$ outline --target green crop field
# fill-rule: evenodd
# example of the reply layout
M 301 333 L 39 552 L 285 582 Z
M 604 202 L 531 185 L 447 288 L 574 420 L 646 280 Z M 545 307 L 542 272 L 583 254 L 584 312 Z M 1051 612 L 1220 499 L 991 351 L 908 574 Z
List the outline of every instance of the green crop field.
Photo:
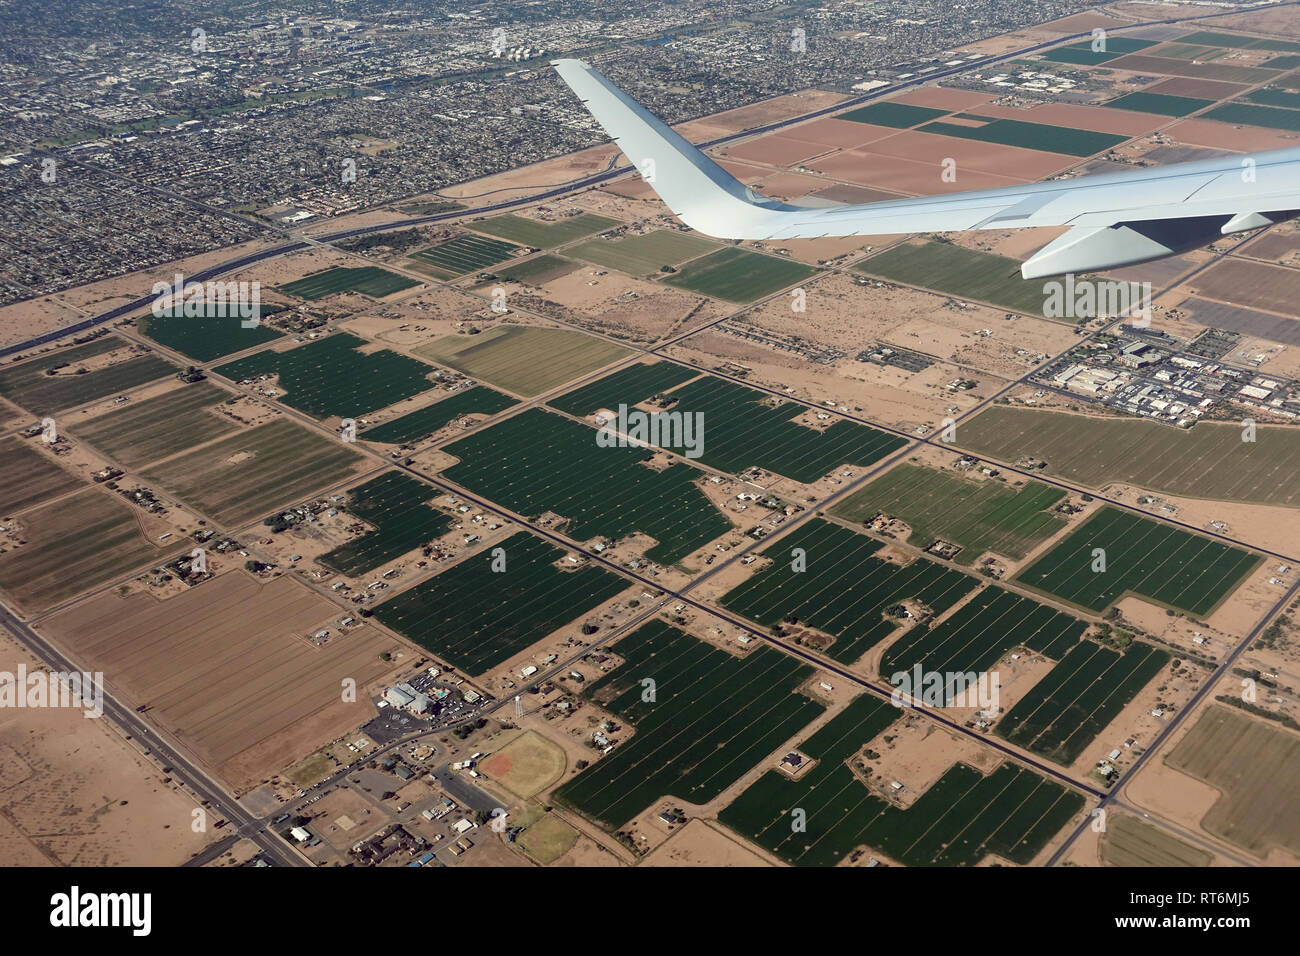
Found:
M 793 260 L 760 254 L 736 247 L 727 247 L 684 264 L 680 271 L 662 280 L 672 286 L 738 303 L 753 302 L 787 287 L 803 282 L 817 273 L 816 269 Z
M 402 444 L 425 438 L 453 421 L 469 415 L 493 415 L 515 404 L 515 400 L 484 385 L 459 391 L 430 405 L 365 430 L 358 435 L 365 440 L 395 444 Z
M 1281 107 L 1295 109 L 1300 109 L 1300 92 L 1294 92 L 1271 88 L 1267 88 L 1246 94 L 1244 98 L 1252 103 L 1273 107 Z M 1297 65 L 1300 65 L 1300 57 L 1297 57 Z
M 494 572 L 492 552 L 477 553 L 375 607 L 375 619 L 469 674 L 479 674 L 497 666 L 568 623 L 573 622 L 627 588 L 630 582 L 600 567 L 590 564 L 572 571 L 556 568 L 565 551 L 522 531 L 497 544 L 505 553 L 505 572 Z
M 591 384 L 566 393 L 546 402 L 552 407 L 579 417 L 584 417 L 602 409 L 617 411 L 620 404 L 632 406 L 699 375 L 698 370 L 668 362 L 655 362 L 630 366 L 610 374 Z
M 1290 426 L 1258 426 L 1256 442 L 1243 442 L 1241 425 L 1226 423 L 1201 422 L 1186 430 L 1160 423 L 1133 419 L 1089 417 L 1061 412 L 993 406 L 959 428 L 958 443 L 965 449 L 1011 463 L 1027 456 L 1047 461 L 1047 472 L 1098 490 L 1111 482 L 1126 482 L 1150 491 L 1221 501 L 1236 501 L 1285 506 L 1300 506 L 1300 484 L 1294 480 L 1293 463 L 1300 460 L 1300 432 Z
M 1212 105 L 1215 101 L 1188 97 L 1138 92 L 1124 95 L 1104 104 L 1107 107 L 1175 117 L 1181 117 Z
M 1238 102 L 1233 102 L 1216 107 L 1204 114 L 1204 118 L 1215 120 L 1225 123 L 1247 125 L 1293 132 L 1300 132 L 1300 110 L 1254 105 Z
M 993 305 L 1038 316 L 1043 315 L 1044 299 L 1043 283 L 1021 279 L 1019 261 L 995 254 L 971 250 L 949 243 L 934 241 L 899 245 L 854 266 L 854 271 L 959 297 L 987 302 Z
M 564 218 L 554 222 L 543 222 L 511 214 L 507 214 L 467 224 L 468 228 L 522 245 L 540 249 L 547 249 L 586 236 L 605 231 L 623 225 L 621 221 L 598 215 L 584 212 L 575 216 Z
M 137 319 L 137 327 L 141 334 L 200 363 L 206 363 L 226 355 L 245 350 L 279 338 L 283 333 L 263 323 L 251 328 L 243 328 L 243 319 L 237 316 L 211 314 L 207 317 L 159 316 L 146 315 Z M 259 319 L 284 310 L 278 306 L 264 306 L 258 312 Z M 216 308 L 210 308 L 208 312 L 217 312 Z
M 327 568 L 352 576 L 366 573 L 445 534 L 454 522 L 450 516 L 429 506 L 429 501 L 439 493 L 435 488 L 404 473 L 393 470 L 348 491 L 348 513 L 372 525 L 373 530 L 320 556 L 317 562 Z
M 831 634 L 836 639 L 825 653 L 834 660 L 851 664 L 895 630 L 899 622 L 886 616 L 886 610 L 906 600 L 916 614 L 921 604 L 937 615 L 949 609 L 978 586 L 977 579 L 922 557 L 903 567 L 874 556 L 884 546 L 877 541 L 816 517 L 764 552 L 775 562 L 721 597 L 720 605 L 769 628 L 785 620 Z M 803 549 L 805 570 L 795 571 L 794 548 Z
M 1130 592 L 1199 617 L 1209 614 L 1261 562 L 1259 555 L 1126 511 L 1104 506 L 1040 559 L 1017 574 L 1017 582 L 1098 613 Z M 1094 571 L 1095 548 L 1104 550 L 1105 571 Z
M 485 269 L 510 258 L 522 248 L 517 245 L 496 239 L 466 234 L 413 253 L 408 261 L 422 267 L 436 277 L 447 279 Z
M 1161 670 L 1171 657 L 1167 652 L 1143 643 L 1133 643 L 1121 654 L 1090 641 L 1080 641 L 997 723 L 996 731 L 1011 742 L 1068 766 L 1073 763 L 1119 713 Z
M 363 458 L 344 442 L 316 434 L 284 418 L 279 418 L 145 468 L 141 476 L 203 511 L 224 526 L 239 525 L 343 480 Z
M 136 469 L 152 461 L 172 455 L 234 430 L 238 427 L 233 420 L 214 413 L 210 410 L 230 398 L 230 394 L 206 381 L 185 386 L 141 401 L 136 401 L 88 420 L 78 422 L 70 428 L 78 436 L 123 466 Z
M 601 339 L 570 330 L 511 325 L 498 327 L 475 336 L 452 335 L 437 339 L 414 350 L 417 355 L 453 368 L 522 396 L 531 397 L 610 364 L 631 354 L 629 350 Z
M 837 115 L 838 119 L 894 128 L 909 128 L 948 114 L 949 110 L 922 107 L 906 104 L 886 101 L 871 104 Z
M 869 466 L 907 444 L 904 438 L 840 418 L 824 429 L 814 429 L 793 421 L 810 409 L 797 403 L 771 399 L 764 393 L 708 375 L 668 393 L 669 397 L 678 399 L 670 411 L 703 416 L 703 464 L 736 474 L 754 465 L 804 483 L 815 481 L 842 465 Z
M 433 386 L 427 376 L 434 370 L 419 360 L 388 350 L 366 353 L 358 350 L 370 343 L 344 331 L 281 352 L 266 350 L 215 368 L 215 372 L 237 382 L 277 373 L 279 387 L 287 392 L 279 400 L 319 419 L 334 415 L 347 418 L 378 410 L 426 391 Z
M 620 826 L 668 794 L 692 804 L 707 804 L 769 753 L 823 712 L 825 707 L 795 690 L 813 674 L 812 668 L 772 648 L 759 646 L 741 659 L 656 619 L 620 640 L 613 649 L 625 662 L 592 685 L 585 694 L 637 730 L 635 735 L 555 791 L 555 799 L 608 828 Z M 654 681 L 654 700 L 645 700 L 646 680 Z
M 66 471 L 26 440 L 12 436 L 0 438 L 0 519 L 8 519 L 12 514 L 45 500 L 84 486 L 83 482 L 70 472 Z
M 1094 65 L 1106 62 L 1121 55 L 1138 51 L 1155 45 L 1153 41 L 1146 41 L 1129 38 L 1109 36 L 1106 39 L 1106 50 L 1093 52 L 1091 41 L 1080 42 L 1057 48 L 1042 54 L 1042 59 L 1055 62 L 1083 65 Z
M 861 696 L 797 748 L 817 763 L 794 780 L 780 770 L 769 770 L 720 813 L 718 820 L 794 866 L 833 866 L 861 845 L 908 866 L 974 865 L 991 853 L 1017 864 L 1028 864 L 1085 805 L 1082 795 L 1008 762 L 986 776 L 965 764 L 955 764 L 908 808 L 899 807 L 870 792 L 849 764 L 875 738 L 892 724 L 900 712 L 885 700 Z M 803 829 L 795 828 L 794 809 L 803 810 Z
M 1283 52 L 1300 53 L 1300 42 L 1252 37 L 1212 31 L 1202 31 L 1178 37 L 1178 42 L 1241 49 L 1258 49 Z
M 276 290 L 308 300 L 314 300 L 340 292 L 356 292 L 378 300 L 396 292 L 419 285 L 417 281 L 393 272 L 374 266 L 358 267 L 335 267 L 280 286 Z
M 703 237 L 675 230 L 661 230 L 647 234 L 616 239 L 592 239 L 565 250 L 568 254 L 597 265 L 618 270 L 633 276 L 657 275 L 664 266 L 675 267 L 686 261 L 718 248 L 717 243 Z
M 1152 53 L 1157 56 L 1191 60 L 1199 60 L 1206 62 L 1216 59 L 1226 52 L 1222 49 L 1193 44 L 1177 43 L 1166 43 Z
M 880 667 L 881 676 L 889 678 L 900 672 L 911 672 L 918 665 L 923 672 L 942 674 L 979 674 L 989 670 L 1010 650 L 1022 646 L 1057 661 L 1080 640 L 1087 627 L 1084 621 L 991 584 L 939 624 L 915 626 L 885 650 Z
M 38 415 L 48 415 L 63 409 L 84 404 L 164 377 L 178 371 L 178 367 L 153 353 L 134 355 L 116 363 L 78 374 L 78 369 L 87 367 L 83 363 L 97 356 L 129 346 L 125 341 L 115 336 L 104 336 L 86 344 L 57 350 L 20 363 L 0 368 L 0 396 Z
M 444 476 L 470 490 L 530 518 L 550 511 L 568 518 L 565 533 L 579 543 L 601 535 L 615 539 L 640 531 L 659 542 L 645 553 L 649 559 L 665 564 L 675 563 L 730 530 L 731 524 L 694 483 L 702 474 L 686 464 L 675 463 L 660 472 L 642 465 L 649 451 L 633 447 L 599 447 L 595 428 L 534 408 L 446 446 L 445 451 L 462 461 L 444 471 Z
M 1130 136 L 1004 119 L 990 118 L 984 126 L 972 127 L 937 121 L 921 127 L 922 131 L 967 139 L 1082 157 L 1102 152 L 1128 140 Z
M 1017 560 L 1063 528 L 1067 520 L 1049 510 L 1067 496 L 1064 491 L 1031 480 L 1018 487 L 997 479 L 978 480 L 903 462 L 834 506 L 831 513 L 848 520 L 866 522 L 883 513 L 906 522 L 913 531 L 909 543 L 925 549 L 938 538 L 962 546 L 956 560 L 967 566 L 987 550 Z
M 539 285 L 568 274 L 581 268 L 580 264 L 556 255 L 544 253 L 516 262 L 503 268 L 493 270 L 496 278 L 511 280 L 533 285 Z M 475 288 L 491 284 L 496 279 L 487 279 Z

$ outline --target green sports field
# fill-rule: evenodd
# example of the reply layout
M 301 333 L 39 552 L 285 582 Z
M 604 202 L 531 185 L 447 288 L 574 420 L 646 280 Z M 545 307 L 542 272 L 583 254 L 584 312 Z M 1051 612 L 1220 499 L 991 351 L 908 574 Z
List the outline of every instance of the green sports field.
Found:
M 669 285 L 737 303 L 753 302 L 787 287 L 803 282 L 817 273 L 816 269 L 793 260 L 760 254 L 736 247 L 727 247 L 687 263 L 676 273 L 662 280 Z

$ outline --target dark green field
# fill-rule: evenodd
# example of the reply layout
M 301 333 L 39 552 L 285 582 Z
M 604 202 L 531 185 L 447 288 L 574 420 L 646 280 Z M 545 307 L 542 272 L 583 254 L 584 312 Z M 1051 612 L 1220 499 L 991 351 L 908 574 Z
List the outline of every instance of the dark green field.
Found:
M 348 494 L 348 513 L 372 525 L 373 530 L 322 555 L 317 561 L 323 566 L 350 576 L 366 573 L 445 534 L 454 522 L 450 516 L 429 506 L 428 502 L 439 493 L 436 489 L 404 473 L 393 470 L 350 490 Z
M 165 316 L 161 317 L 146 315 L 137 319 L 137 327 L 141 334 L 200 363 L 206 363 L 226 355 L 245 350 L 281 337 L 282 333 L 264 323 L 251 328 L 243 328 L 241 317 L 223 315 L 204 317 Z M 283 311 L 281 306 L 264 306 L 259 313 L 259 318 Z
M 136 355 L 114 364 L 77 374 L 77 369 L 87 367 L 81 364 L 97 356 L 127 347 L 128 343 L 115 336 L 104 336 L 86 344 L 62 349 L 19 363 L 0 368 L 0 395 L 36 415 L 48 415 L 63 409 L 87 403 L 164 377 L 178 371 L 178 367 L 153 353 Z M 61 365 L 55 375 L 46 373 Z
M 347 418 L 378 410 L 428 390 L 433 385 L 427 377 L 434 369 L 419 360 L 388 350 L 364 353 L 357 350 L 369 343 L 345 331 L 281 352 L 266 350 L 215 368 L 215 372 L 237 382 L 268 374 L 278 374 L 278 385 L 287 392 L 280 401 L 320 419 L 333 415 Z
M 885 616 L 886 610 L 903 601 L 923 604 L 935 614 L 944 612 L 979 585 L 975 578 L 921 557 L 904 567 L 875 557 L 882 543 L 817 517 L 796 530 L 766 552 L 775 562 L 721 597 L 720 605 L 769 628 L 788 618 L 836 637 L 826 654 L 834 660 L 851 664 L 895 630 L 899 623 Z M 806 571 L 793 570 L 792 550 L 801 547 L 806 554 Z
M 847 120 L 894 128 L 909 128 L 948 114 L 949 110 L 922 107 L 906 104 L 886 101 L 868 105 L 837 115 L 838 119 Z
M 1017 560 L 1065 526 L 1065 518 L 1048 510 L 1066 497 L 1066 492 L 1031 480 L 1018 487 L 996 479 L 978 480 L 904 462 L 834 506 L 831 513 L 850 521 L 867 522 L 882 512 L 907 523 L 912 530 L 909 542 L 924 549 L 939 538 L 963 547 L 955 560 L 967 566 L 987 550 Z
M 416 441 L 434 433 L 452 421 L 471 414 L 492 415 L 513 405 L 516 400 L 483 385 L 459 391 L 435 403 L 361 432 L 358 437 L 371 441 L 399 444 Z
M 997 723 L 996 731 L 1009 741 L 1067 766 L 1073 763 L 1119 713 L 1161 670 L 1171 657 L 1167 652 L 1143 643 L 1133 643 L 1121 654 L 1090 641 L 1080 641 Z
M 83 486 L 83 482 L 70 472 L 66 471 L 36 448 L 33 443 L 11 435 L 0 439 L 0 519 L 7 519 L 14 513 L 32 505 Z
M 1017 581 L 1092 611 L 1100 612 L 1129 592 L 1199 617 L 1209 614 L 1261 561 L 1258 555 L 1119 509 L 1104 506 L 1049 552 L 1017 575 Z M 1094 550 L 1099 548 L 1105 551 L 1106 571 L 1093 572 Z
M 718 248 L 718 244 L 703 237 L 675 230 L 664 229 L 640 235 L 613 239 L 596 238 L 566 249 L 566 253 L 592 263 L 621 271 L 636 276 L 656 274 L 665 266 L 674 267 L 687 260 Z
M 679 271 L 663 280 L 665 284 L 738 303 L 749 303 L 804 281 L 817 273 L 816 269 L 793 260 L 760 254 L 736 247 L 727 247 L 684 264 Z
M 568 274 L 580 268 L 580 264 L 557 255 L 543 253 L 498 269 L 493 270 L 496 277 L 533 285 L 539 285 Z M 479 286 L 491 284 L 495 279 L 487 279 Z
M 210 410 L 232 396 L 206 381 L 185 386 L 142 401 L 134 401 L 122 407 L 71 426 L 74 433 L 125 467 L 135 469 L 153 461 L 182 451 L 238 428 L 233 420 L 214 413 Z
M 966 249 L 951 243 L 926 241 L 897 246 L 854 266 L 855 271 L 959 297 L 987 302 L 993 305 L 1038 316 L 1043 315 L 1044 299 L 1043 283 L 1021 279 L 1019 261 L 999 255 Z
M 848 763 L 896 720 L 899 711 L 886 701 L 868 696 L 860 697 L 798 747 L 818 763 L 795 780 L 778 770 L 769 770 L 718 815 L 720 822 L 795 866 L 833 866 L 861 845 L 908 866 L 972 866 L 991 853 L 1018 864 L 1028 864 L 1084 805 L 1083 796 L 1027 770 L 1006 762 L 987 776 L 962 763 L 955 764 L 908 809 L 895 806 L 870 792 Z M 792 810 L 799 808 L 807 815 L 804 832 L 794 831 Z
M 618 827 L 666 795 L 694 804 L 708 803 L 779 745 L 823 712 L 824 706 L 794 691 L 813 674 L 813 669 L 772 648 L 761 646 L 740 659 L 656 619 L 619 641 L 613 649 L 625 662 L 591 686 L 586 695 L 635 728 L 636 734 L 555 791 L 555 799 L 608 828 Z M 643 701 L 644 679 L 655 681 L 655 702 Z
M 586 236 L 602 232 L 624 224 L 619 221 L 595 214 L 583 212 L 575 216 L 563 218 L 553 222 L 543 222 L 511 214 L 507 214 L 467 224 L 471 229 L 530 247 L 541 249 L 547 249 Z
M 1200 31 L 1180 37 L 1178 42 L 1242 49 L 1259 49 L 1283 52 L 1300 52 L 1300 42 L 1252 37 L 1212 31 Z
M 1049 61 L 1082 65 L 1094 65 L 1106 62 L 1121 55 L 1138 51 L 1153 46 L 1154 42 L 1122 37 L 1108 36 L 1106 40 L 1106 50 L 1093 52 L 1091 41 L 1070 44 L 1041 54 L 1042 58 Z
M 1022 646 L 1057 661 L 1081 638 L 1087 627 L 1086 622 L 991 584 L 943 622 L 933 626 L 923 625 L 912 628 L 885 651 L 880 666 L 881 676 L 888 678 L 899 672 L 911 672 L 918 664 L 922 671 L 943 674 L 978 674 L 990 670 L 1007 651 Z
M 1103 105 L 1107 107 L 1175 117 L 1184 116 L 1211 105 L 1215 101 L 1187 97 L 1141 92 L 1125 94 Z
M 451 278 L 487 268 L 512 257 L 521 248 L 517 245 L 488 237 L 466 234 L 415 253 L 409 258 L 414 262 L 431 268 L 434 274 L 442 278 Z
M 1082 157 L 1102 152 L 1126 141 L 1129 136 L 990 117 L 986 124 L 978 127 L 964 126 L 938 121 L 922 126 L 921 131 L 946 135 L 954 137 Z
M 731 524 L 693 483 L 702 474 L 686 464 L 676 463 L 659 472 L 640 464 L 648 455 L 646 448 L 597 446 L 597 431 L 584 424 L 534 408 L 445 447 L 446 452 L 462 460 L 444 472 L 447 478 L 524 516 L 537 516 L 548 510 L 569 519 L 564 532 L 578 542 L 601 536 L 618 539 L 638 531 L 653 537 L 659 543 L 645 552 L 651 560 L 671 565 L 731 529 Z
M 1271 88 L 1267 88 L 1246 94 L 1243 98 L 1253 103 L 1266 106 L 1300 109 L 1300 93 Z M 1300 62 L 1300 57 L 1295 58 Z
M 565 551 L 522 531 L 498 544 L 506 552 L 505 572 L 493 572 L 491 551 L 477 553 L 375 607 L 376 619 L 468 674 L 479 674 L 500 664 L 562 626 L 581 617 L 630 585 L 626 580 L 593 564 L 565 572 L 555 566 Z
M 608 375 L 596 382 L 568 392 L 546 402 L 552 407 L 579 417 L 583 417 L 603 409 L 617 412 L 619 404 L 626 404 L 630 407 L 663 391 L 678 385 L 700 374 L 697 370 L 669 362 L 656 362 L 648 364 L 637 364 Z
M 1249 125 L 1292 132 L 1300 132 L 1300 110 L 1254 105 L 1238 102 L 1231 102 L 1217 107 L 1203 114 L 1204 118 L 1215 120 L 1229 124 Z
M 358 267 L 335 267 L 280 286 L 277 290 L 308 300 L 315 300 L 341 291 L 354 292 L 378 299 L 417 285 L 417 281 L 375 266 Z

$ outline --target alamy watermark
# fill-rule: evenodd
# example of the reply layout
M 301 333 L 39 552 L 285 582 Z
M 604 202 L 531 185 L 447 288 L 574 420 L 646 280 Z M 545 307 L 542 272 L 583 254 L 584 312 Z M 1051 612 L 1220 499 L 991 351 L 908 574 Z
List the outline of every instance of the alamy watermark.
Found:
M 975 672 L 945 672 L 924 670 L 920 664 L 915 664 L 911 671 L 898 671 L 890 675 L 890 683 L 894 688 L 890 701 L 897 707 L 918 704 L 930 707 L 978 708 L 984 717 L 994 717 L 999 711 L 1000 676 L 997 671 Z
M 1043 315 L 1050 318 L 1089 319 L 1100 317 L 1133 317 L 1135 327 L 1145 327 L 1150 324 L 1152 313 L 1152 282 L 1127 282 L 1107 280 L 1077 280 L 1073 274 L 1066 274 L 1063 281 L 1055 280 L 1046 282 L 1043 287 L 1044 300 Z
M 242 328 L 256 328 L 260 323 L 260 282 L 256 280 L 248 281 L 217 281 L 197 282 L 187 279 L 177 272 L 171 284 L 160 280 L 154 284 L 152 292 L 155 297 L 151 312 L 156 318 L 173 317 L 203 318 L 213 316 L 240 317 Z
M 629 408 L 626 404 L 619 404 L 617 414 L 603 411 L 598 417 L 597 444 L 601 447 L 657 447 L 681 452 L 685 458 L 696 459 L 703 455 L 704 428 L 703 413 L 675 411 L 651 413 Z
M 103 715 L 103 672 L 28 671 L 26 664 L 19 663 L 16 672 L 0 671 L 0 708 L 57 708 L 82 709 L 86 717 L 96 719 Z

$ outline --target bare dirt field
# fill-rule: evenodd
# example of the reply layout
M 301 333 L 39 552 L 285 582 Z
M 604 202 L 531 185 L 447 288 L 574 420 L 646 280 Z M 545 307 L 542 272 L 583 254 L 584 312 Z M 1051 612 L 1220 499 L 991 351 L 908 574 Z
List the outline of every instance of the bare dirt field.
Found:
M 757 867 L 774 865 L 739 839 L 724 832 L 713 823 L 697 818 L 691 820 L 664 843 L 648 854 L 639 865 L 650 867 L 678 866 L 683 867 Z

